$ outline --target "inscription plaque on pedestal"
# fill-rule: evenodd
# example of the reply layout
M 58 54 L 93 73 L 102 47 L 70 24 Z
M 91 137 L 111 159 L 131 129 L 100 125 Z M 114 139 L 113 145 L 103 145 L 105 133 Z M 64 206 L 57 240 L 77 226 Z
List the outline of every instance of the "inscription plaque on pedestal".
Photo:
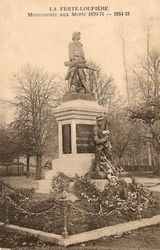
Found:
M 95 147 L 94 143 L 93 134 L 94 125 L 82 124 L 77 124 L 76 127 L 76 139 L 77 149 L 77 153 L 94 153 L 95 151 Z
M 71 154 L 72 147 L 71 146 L 71 125 L 69 124 L 65 124 L 63 125 L 62 126 L 62 144 L 63 154 Z

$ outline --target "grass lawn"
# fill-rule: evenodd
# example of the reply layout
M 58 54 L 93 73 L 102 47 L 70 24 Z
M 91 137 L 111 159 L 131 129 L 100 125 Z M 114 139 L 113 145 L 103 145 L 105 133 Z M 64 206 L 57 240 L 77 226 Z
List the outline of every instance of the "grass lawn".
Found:
M 5 183 L 10 185 L 14 188 L 18 188 L 16 189 L 23 188 L 37 188 L 38 183 L 37 182 L 34 178 L 35 177 L 31 177 L 27 178 L 26 176 L 12 176 L 8 177 L 1 177 L 1 180 L 5 182 Z

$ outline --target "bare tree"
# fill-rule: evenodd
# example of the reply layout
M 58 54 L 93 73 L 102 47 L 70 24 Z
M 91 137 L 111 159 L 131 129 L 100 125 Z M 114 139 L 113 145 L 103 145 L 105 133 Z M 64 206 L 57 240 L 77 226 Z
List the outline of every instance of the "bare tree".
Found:
M 100 105 L 106 106 L 110 106 L 111 104 L 111 100 L 115 93 L 115 88 L 114 81 L 112 77 L 107 75 L 102 72 L 101 66 L 100 66 L 93 62 L 90 62 L 88 66 L 95 69 L 95 71 L 89 71 L 89 77 L 90 87 L 91 91 L 95 94 L 95 97 Z
M 133 109 L 132 108 L 131 115 L 132 119 L 137 119 L 141 120 L 146 124 L 148 128 L 147 133 L 148 138 L 149 138 L 147 143 L 148 145 L 148 159 L 149 165 L 152 165 L 152 151 L 151 147 L 155 141 L 155 137 L 154 126 L 155 122 L 159 120 L 160 102 L 159 100 L 160 96 L 160 55 L 158 51 L 150 51 L 149 46 L 149 37 L 147 32 L 147 54 L 146 58 L 144 58 L 140 65 L 138 70 L 134 70 L 135 79 L 134 83 L 136 83 L 139 96 L 139 105 Z
M 127 67 L 126 52 L 126 42 L 124 36 L 121 35 L 122 45 L 122 52 L 123 64 L 125 76 L 126 88 L 127 98 L 128 106 L 130 103 L 130 90 L 129 86 L 128 71 Z
M 152 51 L 149 55 L 146 60 L 143 60 L 143 61 L 139 67 L 139 69 L 133 71 L 137 82 L 137 86 L 139 90 L 141 95 L 141 99 L 145 101 L 152 100 L 160 96 L 160 55 L 158 52 L 154 51 Z
M 32 128 L 29 120 L 25 120 L 25 117 L 18 113 L 18 117 L 12 122 L 11 121 L 10 126 L 13 132 L 13 136 L 17 143 L 19 157 L 21 156 L 25 156 L 27 165 L 26 166 L 26 172 L 28 178 L 30 175 L 30 157 L 34 155 L 34 149 L 35 147 L 32 135 Z
M 46 145 L 51 133 L 52 129 L 53 114 L 52 113 L 52 107 L 56 105 L 59 99 L 63 92 L 62 88 L 58 89 L 56 79 L 55 81 L 56 76 L 49 76 L 49 74 L 42 69 L 34 67 L 34 68 L 27 64 L 22 71 L 16 76 L 17 84 L 17 94 L 15 99 L 16 103 L 17 113 L 17 120 L 19 124 L 19 128 L 22 134 L 23 134 L 22 138 L 30 136 L 32 144 L 32 149 L 33 153 L 36 157 L 36 178 L 39 179 L 41 178 L 41 169 L 42 157 L 45 151 Z M 25 141 L 29 142 L 28 137 Z

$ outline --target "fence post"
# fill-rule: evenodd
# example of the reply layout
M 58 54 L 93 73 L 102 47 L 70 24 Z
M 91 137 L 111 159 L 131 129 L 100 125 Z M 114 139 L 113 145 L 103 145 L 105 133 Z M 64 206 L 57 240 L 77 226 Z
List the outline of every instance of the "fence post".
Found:
M 9 209 L 7 200 L 6 195 L 6 190 L 5 185 L 6 184 L 2 183 L 2 198 L 4 202 L 5 216 L 5 224 L 8 224 L 9 222 Z
M 7 200 L 7 198 L 5 198 L 5 212 L 6 210 L 5 217 L 5 224 L 9 224 L 9 208 Z
M 67 238 L 68 236 L 68 204 L 67 195 L 65 190 L 63 190 L 63 194 L 62 197 L 63 195 L 62 201 L 63 199 L 64 214 L 64 227 L 63 234 L 64 238 Z
M 64 233 L 63 231 L 64 238 L 67 238 L 68 236 L 68 225 L 67 227 L 68 223 L 68 204 L 67 200 L 64 200 Z

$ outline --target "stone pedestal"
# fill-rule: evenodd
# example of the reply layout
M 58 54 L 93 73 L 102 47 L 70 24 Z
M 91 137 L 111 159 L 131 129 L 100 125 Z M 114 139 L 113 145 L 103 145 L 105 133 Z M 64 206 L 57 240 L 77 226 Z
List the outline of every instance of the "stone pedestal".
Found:
M 93 96 L 78 94 L 71 94 L 64 97 L 62 104 L 55 109 L 54 112 L 58 125 L 58 131 L 59 153 L 59 158 L 65 155 L 88 154 L 94 153 L 93 129 L 96 122 L 96 116 L 102 114 L 103 114 L 107 111 L 94 100 Z
M 58 125 L 59 156 L 59 158 L 52 161 L 52 169 L 46 172 L 45 173 L 44 179 L 39 181 L 37 192 L 42 193 L 49 193 L 51 189 L 51 185 L 53 177 L 58 175 L 59 171 L 70 177 L 74 177 L 76 175 L 80 176 L 84 176 L 89 170 L 91 166 L 94 156 L 93 128 L 96 122 L 96 116 L 106 112 L 106 110 L 95 101 L 92 95 L 88 94 L 72 94 L 68 93 L 70 94 L 65 95 L 62 104 L 55 109 L 54 112 Z

